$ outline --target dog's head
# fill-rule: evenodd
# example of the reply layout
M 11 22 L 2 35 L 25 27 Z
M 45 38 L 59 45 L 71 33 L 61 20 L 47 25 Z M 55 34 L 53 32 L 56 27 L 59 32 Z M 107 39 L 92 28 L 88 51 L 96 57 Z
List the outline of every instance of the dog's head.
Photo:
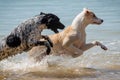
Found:
M 85 18 L 89 24 L 98 24 L 98 25 L 102 23 L 103 23 L 103 19 L 98 18 L 93 12 L 85 8 L 84 7 L 83 11 L 85 15 Z
M 45 13 L 41 12 L 40 15 L 43 15 L 43 17 L 41 21 L 42 24 L 46 24 L 48 30 L 49 29 L 50 29 L 56 33 L 60 32 L 56 29 L 64 29 L 65 25 L 64 27 L 64 24 L 61 23 L 59 18 L 55 15 L 50 13 Z
M 9 35 L 6 40 L 6 44 L 10 47 L 12 48 L 17 47 L 21 44 L 21 39 L 15 35 Z

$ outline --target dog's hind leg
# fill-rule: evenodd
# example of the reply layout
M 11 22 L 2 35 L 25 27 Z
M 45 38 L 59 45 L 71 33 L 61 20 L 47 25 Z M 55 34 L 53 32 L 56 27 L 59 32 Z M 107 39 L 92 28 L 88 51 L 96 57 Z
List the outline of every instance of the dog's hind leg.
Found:
M 8 36 L 6 40 L 6 44 L 10 47 L 13 48 L 17 47 L 21 44 L 21 40 L 18 36 L 14 35 L 13 36 L 12 34 Z

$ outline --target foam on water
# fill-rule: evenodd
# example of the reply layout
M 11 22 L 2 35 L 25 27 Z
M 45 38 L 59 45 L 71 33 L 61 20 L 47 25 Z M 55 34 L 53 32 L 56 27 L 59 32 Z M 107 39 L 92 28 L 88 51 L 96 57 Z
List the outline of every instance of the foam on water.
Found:
M 6 71 L 7 70 L 18 71 L 20 70 L 25 72 L 28 71 L 26 72 L 33 70 L 38 70 L 36 71 L 43 70 L 47 70 L 48 67 L 54 67 L 58 66 L 58 67 L 75 68 L 85 67 L 92 68 L 101 68 L 105 67 L 104 68 L 108 65 L 120 65 L 120 53 L 119 49 L 120 45 L 120 41 L 118 41 L 108 42 L 110 41 L 104 43 L 107 45 L 107 46 L 109 50 L 108 51 L 104 51 L 102 50 L 98 47 L 92 48 L 94 49 L 89 50 L 84 54 L 81 56 L 77 58 L 73 58 L 70 56 L 52 56 L 54 55 L 46 56 L 42 61 L 38 62 L 35 62 L 30 59 L 26 53 L 21 54 L 14 56 L 16 57 L 9 58 L 0 62 L 0 69 L 4 71 L 4 70 Z
M 109 49 L 108 51 L 104 51 L 99 48 L 100 47 L 95 47 L 90 50 L 89 50 L 84 54 L 81 56 L 77 58 L 73 58 L 70 56 L 55 56 L 53 55 L 47 56 L 39 62 L 35 62 L 27 56 L 29 55 L 25 53 L 14 56 L 16 57 L 9 58 L 0 62 L 0 79 L 6 79 L 7 76 L 7 79 L 16 80 L 37 80 L 35 79 L 44 80 L 51 80 L 49 79 L 55 80 L 59 80 L 62 78 L 65 80 L 65 78 L 67 78 L 71 80 L 73 80 L 73 78 L 77 78 L 76 80 L 82 79 L 84 80 L 88 80 L 88 76 L 90 80 L 98 79 L 107 80 L 109 79 L 114 80 L 115 77 L 117 79 L 115 80 L 119 80 L 120 78 L 119 79 L 120 72 L 119 74 L 120 68 L 120 54 L 119 49 L 120 45 L 120 41 L 115 41 L 109 42 L 111 41 L 107 41 L 102 43 L 106 44 Z M 114 77 L 111 77 L 112 76 Z

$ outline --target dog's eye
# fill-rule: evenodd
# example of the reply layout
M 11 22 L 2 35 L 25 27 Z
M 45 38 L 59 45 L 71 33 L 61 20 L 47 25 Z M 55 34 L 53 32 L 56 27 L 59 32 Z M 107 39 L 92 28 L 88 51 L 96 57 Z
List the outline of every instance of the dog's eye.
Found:
M 59 21 L 61 19 L 58 18 L 55 20 Z
M 93 16 L 94 17 L 96 17 L 94 13 Z

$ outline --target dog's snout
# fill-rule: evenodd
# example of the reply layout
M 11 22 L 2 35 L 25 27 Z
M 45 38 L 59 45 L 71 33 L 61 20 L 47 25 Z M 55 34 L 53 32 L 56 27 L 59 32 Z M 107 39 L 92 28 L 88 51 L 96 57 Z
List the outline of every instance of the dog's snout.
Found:
M 104 22 L 104 20 L 101 20 L 101 22 Z
M 62 28 L 60 29 L 64 29 L 65 27 L 64 23 L 63 25 L 62 23 Z
M 65 25 L 63 23 L 59 22 L 58 25 L 59 25 L 59 29 L 64 29 L 65 27 Z

